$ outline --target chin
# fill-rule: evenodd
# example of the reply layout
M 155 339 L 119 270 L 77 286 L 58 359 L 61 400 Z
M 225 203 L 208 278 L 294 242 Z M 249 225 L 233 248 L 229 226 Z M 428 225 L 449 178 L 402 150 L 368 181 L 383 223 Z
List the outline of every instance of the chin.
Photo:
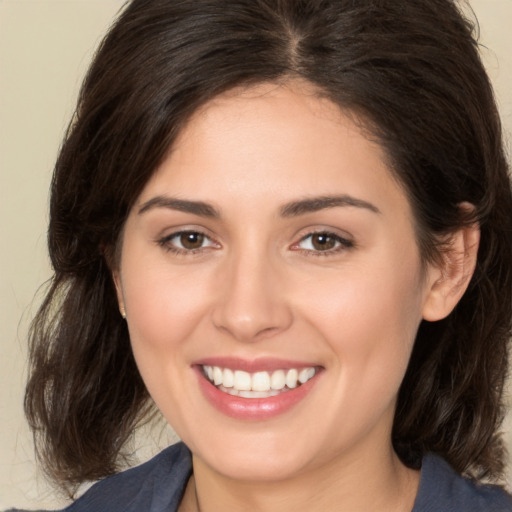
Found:
M 314 463 L 315 456 L 313 447 L 311 443 L 306 444 L 301 441 L 296 441 L 288 434 L 286 439 L 266 433 L 262 435 L 252 434 L 236 436 L 235 438 L 211 441 L 189 445 L 194 455 L 194 464 L 200 463 L 208 466 L 217 473 L 227 478 L 240 481 L 263 482 L 280 481 L 290 479 L 311 467 Z M 297 450 L 301 446 L 307 450 Z

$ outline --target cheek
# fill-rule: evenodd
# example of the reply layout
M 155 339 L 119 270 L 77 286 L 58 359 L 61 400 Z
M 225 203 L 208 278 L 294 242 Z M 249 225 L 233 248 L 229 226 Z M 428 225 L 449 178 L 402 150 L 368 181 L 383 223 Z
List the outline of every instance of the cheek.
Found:
M 331 331 L 329 338 L 344 337 L 344 342 L 362 348 L 367 345 L 374 348 L 386 342 L 385 337 L 389 337 L 388 343 L 412 338 L 421 318 L 422 298 L 422 290 L 416 266 L 403 267 L 398 263 L 394 269 L 389 266 L 373 266 L 364 264 L 357 267 L 346 268 L 319 279 L 301 292 L 299 287 L 297 293 L 301 295 L 305 313 L 312 322 L 316 321 L 320 326 Z M 367 343 L 362 342 L 367 338 Z
M 141 258 L 137 258 L 137 253 L 126 251 L 130 255 L 123 263 L 123 293 L 126 307 L 128 324 L 133 350 L 142 373 L 146 372 L 146 366 L 167 365 L 186 349 L 185 341 L 190 338 L 197 327 L 206 318 L 210 299 L 210 292 L 203 272 L 189 268 L 185 271 L 174 268 L 164 262 L 146 262 Z
M 330 346 L 334 365 L 339 365 L 340 387 L 356 391 L 353 396 L 360 396 L 365 389 L 369 395 L 385 392 L 389 394 L 397 391 L 406 369 L 421 316 L 423 293 L 417 259 L 412 257 L 398 260 L 390 255 L 388 260 L 395 261 L 396 265 L 387 264 L 384 255 L 373 265 L 368 263 L 340 271 L 336 279 L 319 280 L 303 297 L 305 315 L 310 325 L 314 325 Z
M 127 258 L 124 265 L 125 285 L 123 290 L 126 303 L 128 325 L 133 353 L 139 370 L 149 392 L 157 406 L 170 424 L 178 431 L 186 431 L 181 414 L 184 404 L 192 403 L 190 365 L 194 357 L 190 340 L 194 338 L 197 329 L 207 316 L 209 295 L 203 276 L 193 272 L 170 272 L 169 267 L 158 265 L 146 266 L 138 262 Z M 188 421 L 194 421 L 194 408 L 186 408 Z

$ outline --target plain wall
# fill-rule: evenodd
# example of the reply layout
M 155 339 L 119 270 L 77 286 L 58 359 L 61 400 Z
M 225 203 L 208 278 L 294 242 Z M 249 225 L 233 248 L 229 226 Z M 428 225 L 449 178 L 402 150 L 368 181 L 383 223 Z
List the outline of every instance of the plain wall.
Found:
M 23 416 L 22 406 L 24 382 L 26 377 L 26 337 L 28 321 L 35 311 L 39 298 L 33 298 L 39 288 L 51 275 L 46 250 L 46 234 L 48 191 L 54 160 L 68 121 L 72 113 L 79 85 L 97 44 L 123 2 L 119 0 L 0 0 L 0 336 L 0 510 L 12 506 L 32 508 L 64 505 L 36 471 L 31 438 Z M 512 134 L 512 0 L 472 0 L 471 5 L 479 18 L 481 29 L 482 54 L 495 88 L 510 147 Z M 169 433 L 158 429 L 140 435 L 140 460 L 144 459 L 168 441 Z M 504 428 L 512 452 L 512 418 L 510 414 Z M 509 471 L 509 485 L 512 489 L 512 464 Z

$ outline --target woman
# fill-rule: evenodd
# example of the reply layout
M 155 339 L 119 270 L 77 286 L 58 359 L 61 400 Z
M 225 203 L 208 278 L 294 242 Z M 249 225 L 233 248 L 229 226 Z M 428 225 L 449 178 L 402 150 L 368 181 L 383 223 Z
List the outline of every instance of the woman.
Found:
M 384 510 L 512 510 L 509 495 L 480 481 L 502 476 L 505 455 L 498 432 L 501 423 L 511 317 L 512 201 L 495 102 L 468 23 L 450 0 L 401 1 L 219 0 L 135 0 L 129 3 L 101 45 L 83 86 L 77 110 L 57 162 L 52 187 L 49 245 L 56 276 L 31 330 L 32 370 L 26 394 L 26 411 L 37 438 L 40 456 L 52 476 L 66 489 L 115 473 L 134 426 L 153 412 L 153 402 L 183 440 L 144 465 L 103 480 L 69 507 L 69 511 L 96 510 Z

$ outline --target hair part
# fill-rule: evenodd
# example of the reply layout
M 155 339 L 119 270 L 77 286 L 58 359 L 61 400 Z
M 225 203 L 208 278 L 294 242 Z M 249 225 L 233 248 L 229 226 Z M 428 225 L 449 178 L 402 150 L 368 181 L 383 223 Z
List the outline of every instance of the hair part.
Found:
M 333 0 L 134 0 L 127 5 L 100 46 L 82 87 L 77 108 L 56 163 L 51 189 L 49 248 L 55 275 L 43 305 L 33 323 L 30 335 L 30 374 L 25 401 L 26 413 L 35 435 L 39 455 L 51 476 L 70 489 L 83 481 L 97 479 L 117 471 L 125 443 L 137 423 L 153 409 L 132 355 L 126 323 L 120 317 L 111 272 L 123 224 L 134 202 L 191 115 L 212 98 L 233 88 L 297 78 L 308 82 L 343 109 L 356 115 L 386 152 L 392 172 L 407 193 L 414 214 L 419 246 L 425 262 L 438 258 L 442 238 L 469 223 L 479 222 L 481 238 L 477 267 L 467 291 L 453 313 L 443 321 L 421 323 L 410 363 L 400 391 L 393 430 L 394 448 L 405 463 L 416 468 L 427 451 L 442 455 L 458 472 L 475 478 L 503 476 L 505 452 L 498 433 L 503 414 L 503 391 L 506 374 L 512 306 L 512 202 L 499 118 L 491 87 L 479 57 L 473 29 L 451 0 L 420 0 L 408 2 Z M 459 207 L 465 201 L 475 206 L 469 214 Z

